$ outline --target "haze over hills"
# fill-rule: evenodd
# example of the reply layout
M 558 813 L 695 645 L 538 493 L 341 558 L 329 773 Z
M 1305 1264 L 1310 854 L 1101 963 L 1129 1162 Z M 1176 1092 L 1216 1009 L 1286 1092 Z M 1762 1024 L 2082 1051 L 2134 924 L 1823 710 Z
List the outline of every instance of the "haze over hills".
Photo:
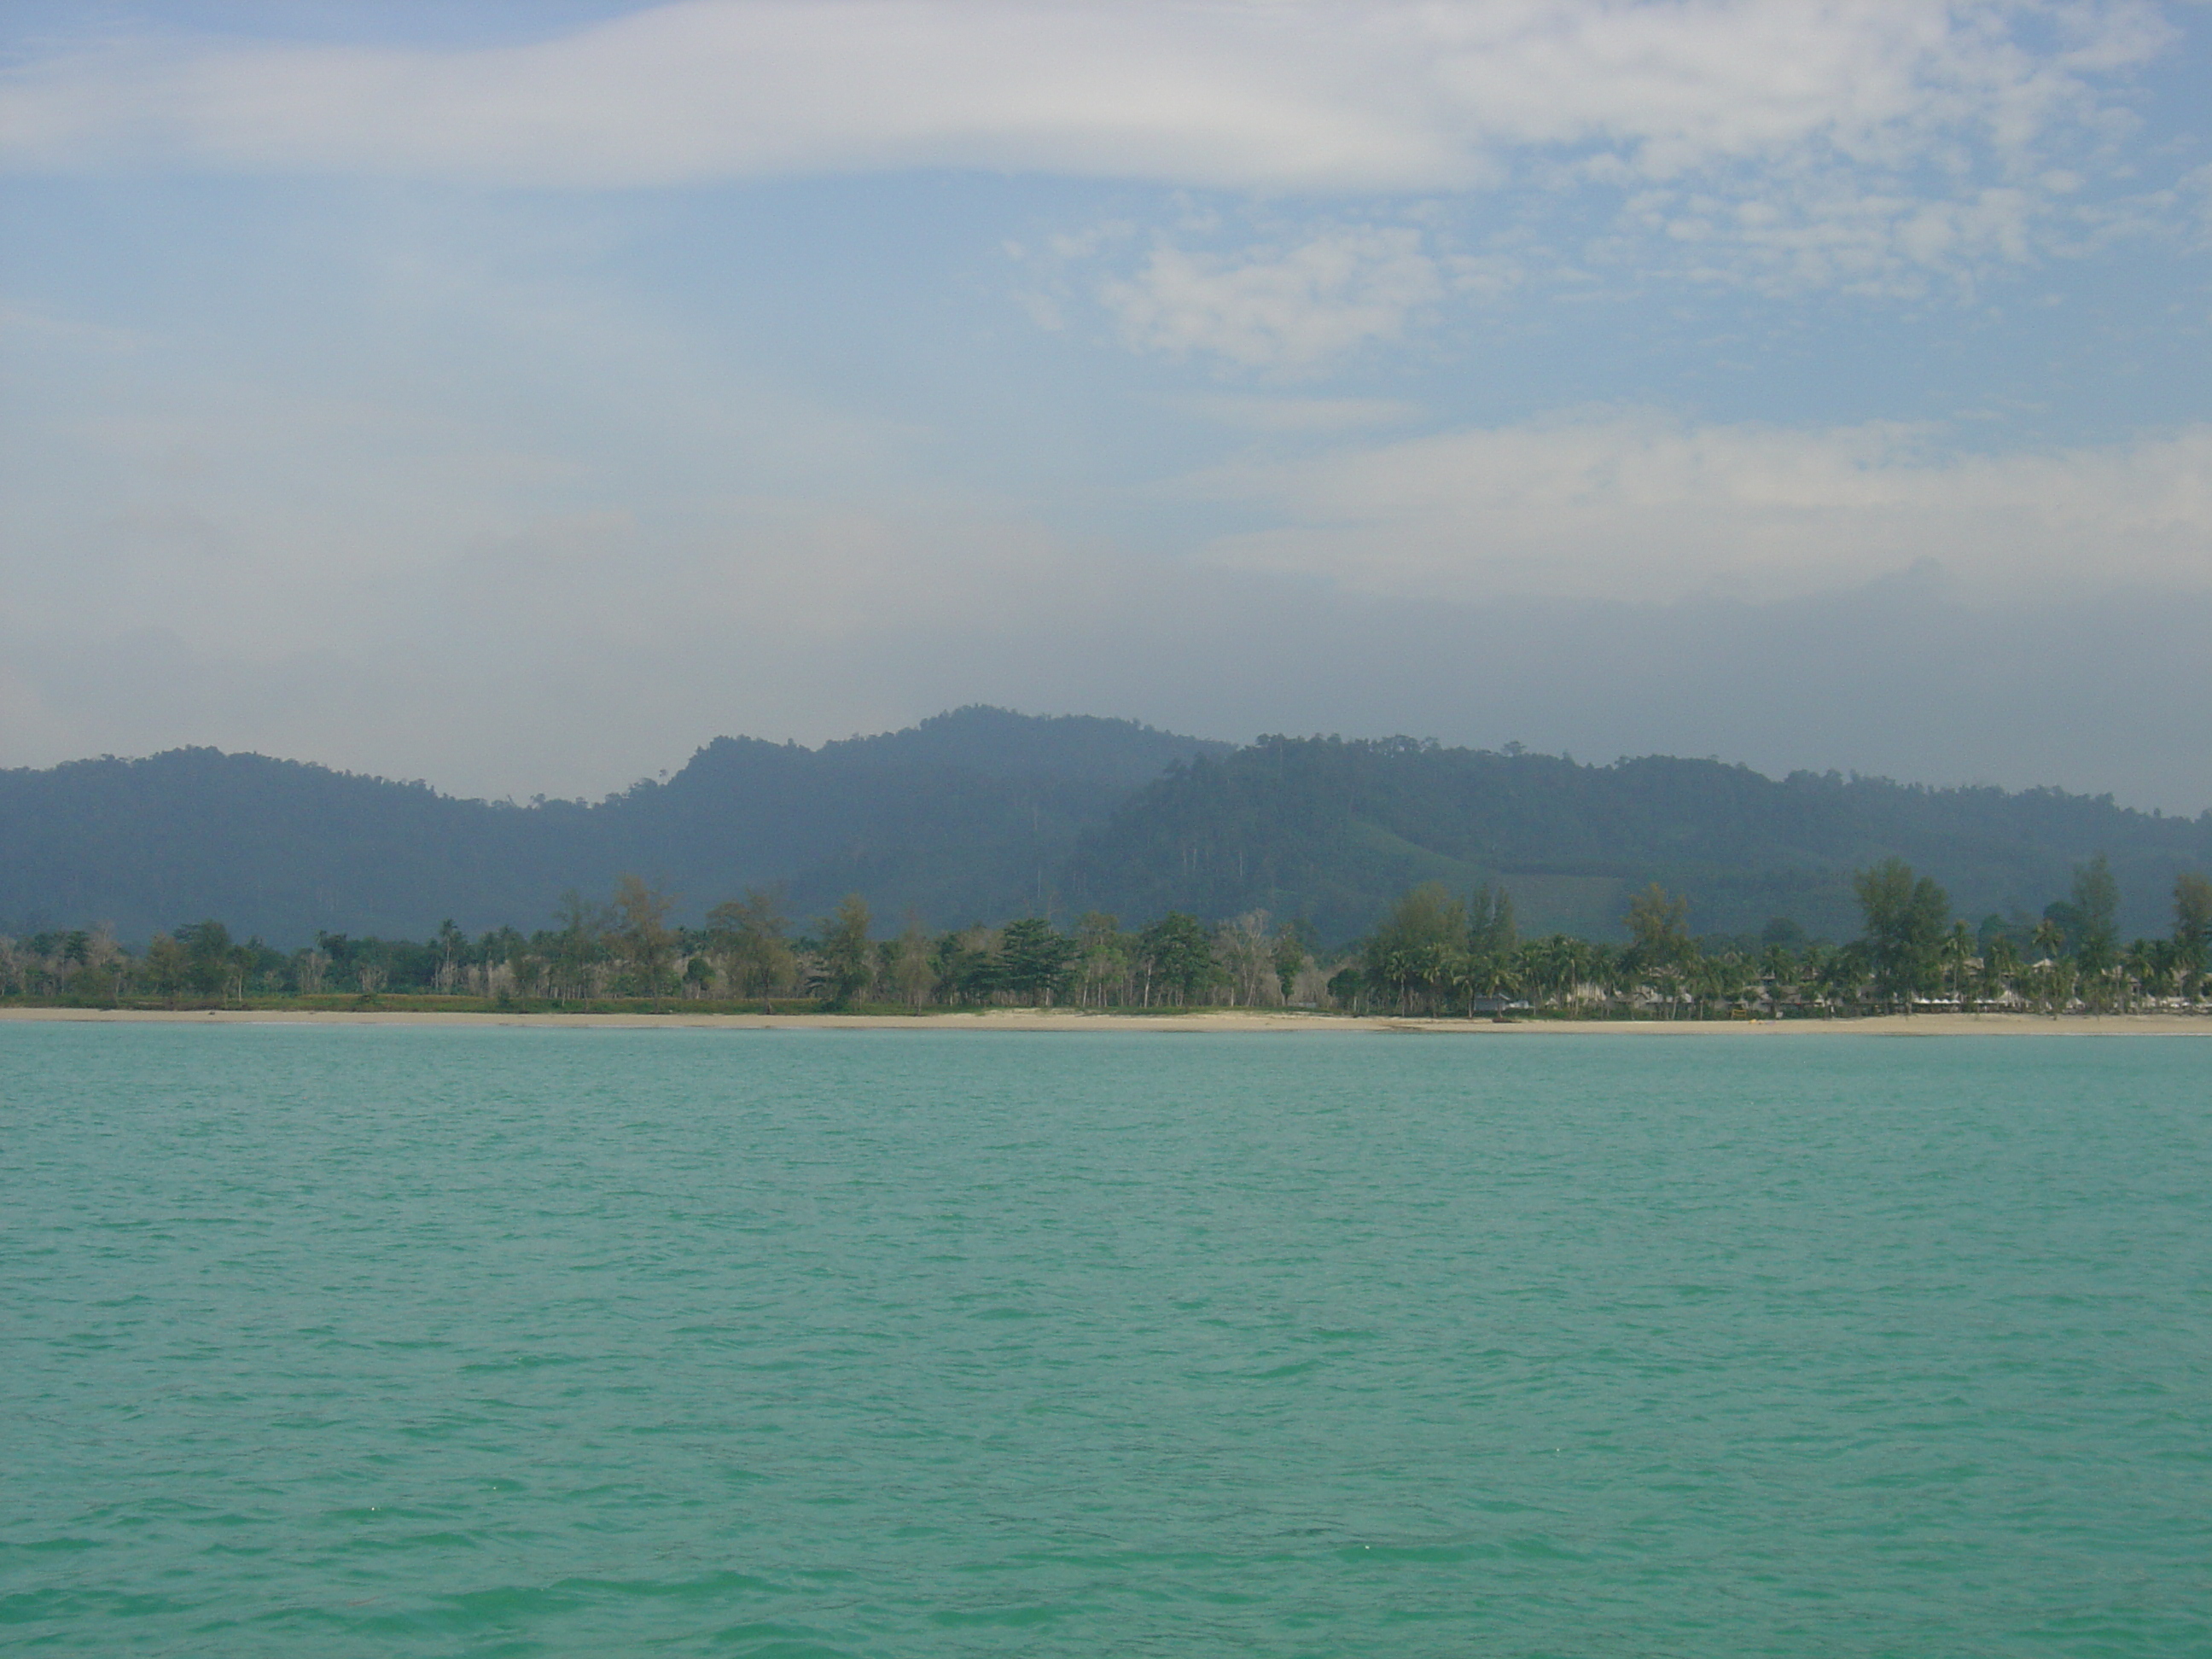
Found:
M 468 931 L 546 926 L 565 890 L 601 896 L 627 870 L 679 893 L 687 920 L 750 885 L 782 884 L 792 913 L 808 919 L 857 890 L 887 925 L 914 909 L 933 927 L 1100 908 L 1135 923 L 1178 908 L 1211 919 L 1257 908 L 1308 921 L 1324 941 L 1353 937 L 1414 881 L 1501 881 L 1515 896 L 1525 930 L 1616 938 L 1627 892 L 1654 878 L 1687 896 L 1698 932 L 1752 932 L 1778 915 L 1832 938 L 1855 932 L 1850 872 L 1895 854 L 1944 883 L 1962 915 L 2033 914 L 2064 893 L 2073 866 L 2103 850 L 2121 881 L 2124 931 L 2160 932 L 2174 871 L 2212 866 L 2212 817 L 2172 819 L 2054 790 L 1937 789 L 1808 773 L 1778 781 L 1717 762 L 1652 757 L 1592 767 L 1553 756 L 1448 749 L 1409 739 L 1267 738 L 1243 748 L 1106 718 L 1032 716 L 971 706 L 895 732 L 806 747 L 718 738 L 678 772 L 597 802 L 486 803 L 304 763 L 201 749 L 0 773 L 0 932 L 106 921 L 128 941 L 207 915 L 288 948 L 330 932 L 420 938 L 449 916 Z
M 1080 832 L 1174 762 L 1227 753 L 1232 745 L 1161 732 L 1133 722 L 1078 716 L 1032 717 L 974 706 L 900 732 L 806 747 L 745 738 L 718 738 L 665 781 L 645 781 L 595 804 L 542 799 L 527 806 L 449 798 L 421 785 L 343 774 L 311 764 L 199 749 L 0 773 L 0 931 L 106 920 L 128 940 L 204 915 L 289 947 L 309 942 L 318 931 L 415 937 L 450 917 L 469 931 L 545 926 L 565 890 L 603 895 L 618 872 L 635 871 L 682 896 L 681 914 L 691 917 L 750 884 L 783 884 L 794 914 L 811 916 L 855 889 L 893 920 L 910 907 L 947 924 L 1027 911 L 1065 862 Z
M 2067 891 L 2074 866 L 2105 851 L 2121 885 L 2123 931 L 2161 932 L 2177 869 L 2212 866 L 2212 812 L 2193 820 L 2147 814 L 2054 789 L 1930 788 L 1831 774 L 1797 773 L 1780 781 L 1718 761 L 1650 757 L 1593 767 L 1558 756 L 1452 749 L 1407 739 L 1270 738 L 1156 781 L 1082 841 L 1066 873 L 1069 901 L 1144 916 L 1175 908 L 1214 916 L 1259 908 L 1308 917 L 1324 938 L 1343 939 L 1367 929 L 1387 898 L 1420 881 L 1438 880 L 1457 891 L 1494 880 L 1512 893 L 1524 932 L 1617 939 L 1630 893 L 1654 879 L 1689 899 L 1693 931 L 1754 934 L 1773 917 L 1790 917 L 1814 935 L 1847 939 L 1859 928 L 1851 873 L 1898 855 L 1942 884 L 1962 915 L 2033 915 Z

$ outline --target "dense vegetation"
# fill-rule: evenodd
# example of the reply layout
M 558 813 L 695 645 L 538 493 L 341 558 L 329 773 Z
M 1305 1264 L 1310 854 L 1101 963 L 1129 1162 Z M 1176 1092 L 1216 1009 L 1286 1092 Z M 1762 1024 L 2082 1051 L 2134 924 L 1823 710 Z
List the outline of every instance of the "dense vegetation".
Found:
M 2212 950 L 2212 879 L 2185 872 L 2172 884 L 2171 933 L 2121 945 L 2117 887 L 2109 862 L 2100 854 L 2074 872 L 2067 897 L 2051 902 L 2031 927 L 1992 914 L 1978 928 L 1955 917 L 1942 886 L 1894 858 L 1852 877 L 1861 931 L 1844 945 L 1811 938 L 1791 919 L 1773 918 L 1756 938 L 1691 934 L 1686 902 L 1655 884 L 1632 897 L 1626 916 L 1629 942 L 1618 946 L 1557 933 L 1528 941 L 1518 937 L 1510 898 L 1502 889 L 1480 889 L 1464 904 L 1437 883 L 1408 891 L 1328 983 L 1340 1006 L 1413 1014 L 1471 1013 L 1519 1008 L 1565 1014 L 1643 1013 L 1668 1018 L 1853 1014 L 1942 1007 L 1962 1011 L 2116 1012 L 2196 1007 L 2205 994 L 2208 950 Z
M 718 738 L 678 772 L 598 802 L 487 803 L 290 762 L 203 750 L 0 773 L 0 929 L 21 938 L 97 920 L 134 946 L 188 917 L 214 916 L 290 954 L 328 936 L 423 939 L 447 919 L 470 937 L 544 924 L 570 891 L 604 893 L 625 870 L 676 896 L 670 917 L 703 934 L 708 908 L 734 891 L 780 887 L 794 915 L 817 915 L 854 892 L 880 917 L 915 917 L 933 938 L 990 917 L 1188 915 L 1211 925 L 1259 912 L 1291 920 L 1312 944 L 1337 946 L 1367 934 L 1401 894 L 1425 882 L 1506 894 L 1526 933 L 1624 943 L 1631 897 L 1655 882 L 1685 899 L 1700 932 L 1747 935 L 1786 915 L 1810 935 L 1844 939 L 1858 924 L 1854 874 L 1899 857 L 1936 880 L 1965 913 L 2024 934 L 2087 860 L 2107 856 L 2123 933 L 2160 933 L 2175 875 L 2212 866 L 2212 817 L 2171 818 L 2054 790 L 1934 789 L 1827 774 L 1773 778 L 1714 762 L 1651 757 L 1592 767 L 1560 757 L 1449 749 L 1407 739 L 1267 738 L 1239 750 L 1105 719 L 1040 719 L 971 708 L 896 733 L 809 748 Z
M 313 945 L 285 953 L 210 919 L 158 934 L 136 955 L 103 930 L 47 931 L 18 941 L 0 937 L 0 994 L 109 1004 L 128 1000 L 215 1006 L 290 997 L 374 1004 L 389 996 L 464 997 L 508 1006 L 593 1005 L 622 1000 L 939 1007 L 1000 1004 L 1152 1007 L 1273 1004 L 1326 996 L 1302 939 L 1255 916 L 1211 927 L 1180 913 L 1127 932 L 1110 915 L 1086 915 L 1070 935 L 1037 916 L 931 934 L 914 918 L 896 936 L 878 939 L 866 899 L 850 894 L 807 933 L 796 933 L 777 892 L 757 888 L 712 908 L 700 927 L 671 926 L 672 896 L 629 875 L 604 904 L 567 895 L 556 926 L 528 935 L 504 927 L 472 938 L 449 921 L 427 941 L 320 935 Z
M 221 915 L 242 930 L 296 948 L 327 932 L 421 937 L 449 916 L 471 933 L 550 917 L 568 889 L 604 891 L 623 870 L 648 872 L 695 921 L 720 896 L 750 884 L 783 884 L 792 903 L 810 915 L 855 890 L 890 915 L 914 908 L 943 927 L 1033 906 L 1085 829 L 1172 763 L 1229 749 L 1128 722 L 968 708 L 890 734 L 806 748 L 746 738 L 717 738 L 672 777 L 641 781 L 598 803 L 542 799 L 526 805 L 457 799 L 412 784 L 346 775 L 313 765 L 201 750 L 0 773 L 0 933 L 33 933 L 80 917 L 106 920 L 125 940 L 141 940 L 187 916 Z
M 526 936 L 506 927 L 472 939 L 449 921 L 427 942 L 320 936 L 313 945 L 285 954 L 210 920 L 159 934 L 136 957 L 103 931 L 79 930 L 0 942 L 0 994 L 113 1005 L 132 997 L 240 1005 L 258 998 L 339 999 L 374 1006 L 386 994 L 474 999 L 494 1006 L 598 1006 L 617 1000 L 773 1007 L 778 999 L 833 1010 L 890 1003 L 915 1010 L 1001 1004 L 1111 1008 L 1297 1006 L 1426 1016 L 1532 1013 L 1693 1018 L 1844 1014 L 1938 1006 L 1965 1010 L 2116 1011 L 2197 1006 L 2204 994 L 2212 930 L 2212 880 L 2185 872 L 2173 882 L 2171 935 L 2119 943 L 2117 882 L 2101 854 L 2075 872 L 2069 892 L 2025 931 L 1993 915 L 1977 929 L 1955 918 L 1943 888 L 1895 858 L 1854 876 L 1861 933 L 1843 945 L 1808 939 L 1792 920 L 1772 919 L 1757 940 L 1689 933 L 1686 902 L 1655 883 L 1630 900 L 1625 946 L 1558 934 L 1523 940 L 1506 890 L 1484 885 L 1465 902 L 1436 882 L 1401 894 L 1376 928 L 1331 965 L 1316 960 L 1303 933 L 1255 911 L 1211 927 L 1181 911 L 1128 932 L 1110 914 L 1089 912 L 1066 933 L 1036 915 L 932 935 L 913 917 L 896 937 L 878 939 L 865 898 L 850 894 L 807 935 L 795 935 L 775 892 L 757 888 L 712 908 L 699 928 L 671 926 L 673 898 L 633 875 L 602 905 L 568 894 L 556 927 Z
M 2212 817 L 2173 819 L 2055 790 L 1938 789 L 1802 772 L 1778 781 L 1717 762 L 1650 757 L 1594 767 L 1561 757 L 1450 749 L 1413 741 L 1267 738 L 1233 753 L 1179 766 L 1125 803 L 1077 849 L 1064 884 L 1069 906 L 1154 915 L 1173 908 L 1213 917 L 1259 909 L 1308 919 L 1323 939 L 1341 939 L 1367 931 L 1395 894 L 1431 879 L 1462 894 L 1489 883 L 1506 890 L 1529 931 L 1620 939 L 1631 895 L 1655 881 L 1685 896 L 1703 930 L 1755 933 L 1773 915 L 1793 916 L 1812 933 L 1845 938 L 1856 922 L 1853 873 L 1897 856 L 1932 875 L 1969 915 L 2030 919 L 2081 862 L 2104 851 L 2118 884 L 2121 926 L 2136 932 L 2162 930 L 2166 893 L 2179 870 L 2212 865 Z

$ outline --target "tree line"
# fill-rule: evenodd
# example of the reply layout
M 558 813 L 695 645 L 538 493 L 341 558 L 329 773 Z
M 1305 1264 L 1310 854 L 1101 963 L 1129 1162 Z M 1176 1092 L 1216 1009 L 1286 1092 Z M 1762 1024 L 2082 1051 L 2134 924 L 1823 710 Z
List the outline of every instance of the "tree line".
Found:
M 778 890 L 755 887 L 708 911 L 701 927 L 672 926 L 676 896 L 626 875 L 605 902 L 567 893 L 550 927 L 526 935 L 509 927 L 471 937 L 448 921 L 427 941 L 318 934 L 313 946 L 282 952 L 210 919 L 157 934 L 135 955 L 103 928 L 44 932 L 20 940 L 0 939 L 0 994 L 117 1002 L 133 997 L 240 1003 L 270 997 L 376 999 L 389 994 L 468 997 L 498 1004 L 568 1006 L 617 1000 L 857 1006 L 973 1007 L 995 1005 L 1136 1008 L 1274 1006 L 1301 999 L 1317 1006 L 1328 996 L 1302 930 L 1254 913 L 1210 925 L 1176 911 L 1133 930 L 1103 912 L 1084 914 L 1067 932 L 1037 916 L 931 934 L 911 917 L 896 934 L 879 939 L 866 901 L 853 894 L 804 932 L 786 912 Z
M 2212 879 L 2185 872 L 2173 883 L 2172 934 L 2120 942 L 2117 889 L 2101 854 L 2076 869 L 2069 893 L 2036 917 L 1990 915 L 1977 926 L 1954 916 L 1944 889 L 1895 858 L 1855 875 L 1861 935 L 1841 944 L 1810 938 L 1788 918 L 1775 918 L 1757 938 L 1692 933 L 1686 901 L 1654 883 L 1629 901 L 1623 945 L 1558 934 L 1523 939 L 1504 886 L 1484 884 L 1463 899 L 1433 882 L 1406 890 L 1368 935 L 1327 959 L 1316 955 L 1310 927 L 1253 911 L 1210 924 L 1179 910 L 1132 929 L 1106 912 L 1085 913 L 1066 930 L 1038 915 L 932 934 L 913 918 L 887 938 L 857 894 L 802 931 L 774 888 L 755 888 L 708 911 L 701 927 L 671 925 L 677 898 L 636 876 L 623 876 L 605 901 L 568 892 L 550 927 L 526 935 L 510 927 L 471 937 L 449 922 L 424 941 L 318 934 L 314 945 L 287 953 L 208 919 L 157 934 L 136 954 L 102 928 L 48 931 L 0 943 L 0 995 L 118 1004 L 133 999 L 243 1004 L 253 999 L 422 995 L 555 1007 L 614 1000 L 926 1009 L 1006 1006 L 1121 1009 L 1291 1006 L 1413 1016 L 1598 1015 L 1694 1018 L 1756 1014 L 1836 1016 L 1917 1008 L 2112 1011 L 2197 1005 L 2203 997 L 2212 936 Z
M 2048 905 L 2039 919 L 1991 915 L 1977 926 L 1954 916 L 1944 888 L 1895 857 L 1854 875 L 1852 885 L 1863 922 L 1859 937 L 1840 944 L 1809 938 L 1788 918 L 1771 920 L 1758 938 L 1691 934 L 1686 901 L 1655 884 L 1632 897 L 1625 919 L 1629 941 L 1616 945 L 1559 934 L 1524 940 L 1516 933 L 1510 897 L 1501 886 L 1481 886 L 1464 902 L 1437 883 L 1408 890 L 1328 983 L 1339 1006 L 1412 1016 L 1528 1011 L 1697 1018 L 1752 1014 L 1838 1016 L 1942 1006 L 1966 1011 L 2112 1012 L 2197 1005 L 2206 994 L 2207 954 L 2212 954 L 2212 879 L 2183 872 L 2173 883 L 2172 934 L 2120 943 L 2118 886 L 2101 854 L 2075 871 L 2069 896 Z

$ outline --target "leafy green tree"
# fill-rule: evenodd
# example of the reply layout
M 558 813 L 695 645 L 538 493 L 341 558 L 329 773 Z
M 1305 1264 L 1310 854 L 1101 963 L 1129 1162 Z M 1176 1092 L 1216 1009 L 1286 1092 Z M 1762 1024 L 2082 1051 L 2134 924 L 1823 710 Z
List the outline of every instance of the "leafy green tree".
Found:
M 932 959 L 931 944 L 917 912 L 909 910 L 902 934 L 885 946 L 884 975 L 898 1000 L 918 1010 L 930 1002 L 938 979 Z
M 192 989 L 203 995 L 221 996 L 226 994 L 234 971 L 234 941 L 226 926 L 212 919 L 175 929 L 176 940 L 186 951 L 189 962 L 186 978 Z
M 1753 994 L 1757 982 L 1750 962 L 1736 951 L 1704 951 L 1691 963 L 1686 977 L 1697 1015 L 1702 1019 L 1716 1011 L 1731 1014 L 1738 1003 Z
M 781 897 L 777 889 L 748 888 L 742 898 L 720 903 L 707 914 L 708 948 L 725 961 L 734 992 L 741 997 L 765 997 L 784 990 L 796 975 L 796 961 L 788 941 L 789 923 L 781 910 Z
M 1885 996 L 1903 1000 L 1909 1012 L 1911 996 L 1932 989 L 1940 969 L 1942 951 L 1951 918 L 1948 896 L 1931 878 L 1917 877 L 1904 860 L 1893 857 L 1854 877 L 1853 884 L 1863 916 L 1863 937 L 1877 991 Z
M 1411 1013 L 1417 997 L 1427 1000 L 1450 994 L 1457 963 L 1466 955 L 1468 924 L 1466 906 L 1452 897 L 1441 883 L 1427 881 L 1402 894 L 1362 947 L 1362 966 L 1374 988 L 1395 997 L 1401 1014 Z
M 1362 1006 L 1370 982 L 1360 967 L 1347 965 L 1336 970 L 1327 981 L 1327 993 L 1334 1006 L 1349 1012 L 1358 1012 Z
M 939 940 L 935 951 L 936 978 L 955 1002 L 986 1005 L 1004 990 L 1005 962 L 998 949 L 998 934 L 979 924 L 968 929 L 947 934 Z
M 820 978 L 833 1007 L 846 1007 L 869 989 L 873 982 L 876 963 L 869 937 L 871 917 L 866 900 L 856 892 L 845 896 L 832 916 L 824 920 L 820 951 Z
M 602 908 L 586 900 L 575 889 L 563 893 L 555 917 L 560 925 L 551 942 L 551 974 L 555 981 L 554 995 L 589 996 L 597 971 L 606 957 L 609 919 Z
M 505 966 L 511 979 L 514 994 L 527 998 L 546 993 L 552 964 L 549 958 L 532 947 L 526 946 L 510 954 L 506 959 Z
M 149 987 L 173 1008 L 180 993 L 191 983 L 193 963 L 191 951 L 181 942 L 169 933 L 155 933 L 148 945 L 143 970 Z
M 1149 981 L 1174 994 L 1178 1001 L 1187 1006 L 1200 1003 L 1216 983 L 1219 972 L 1208 930 L 1194 917 L 1182 912 L 1170 912 L 1143 931 L 1139 939 L 1139 954 L 1147 970 Z
M 1451 896 L 1441 882 L 1425 882 L 1407 891 L 1394 903 L 1371 937 L 1371 941 L 1383 950 L 1419 950 L 1437 946 L 1464 948 L 1468 927 L 1465 905 Z
M 657 890 L 638 875 L 626 873 L 618 878 L 611 907 L 615 923 L 614 942 L 626 960 L 639 990 L 657 999 L 665 994 L 672 976 L 672 960 L 678 939 L 666 922 L 675 902 L 673 896 Z
M 2084 975 L 2100 975 L 2108 972 L 2118 963 L 2118 886 L 2106 854 L 2100 851 L 2087 864 L 2076 869 L 2070 895 L 2072 908 L 2079 920 L 2079 931 L 2073 939 L 2073 953 Z
M 2185 872 L 2177 876 L 2173 890 L 2174 926 L 2172 938 L 2185 986 L 2183 994 L 2195 994 L 2207 971 L 2209 957 L 2212 957 L 2212 881 L 2201 873 Z
M 1409 1013 L 1413 988 L 1421 980 L 1423 951 L 1386 948 L 1370 942 L 1363 952 L 1362 969 L 1369 987 L 1395 1003 L 1399 1014 Z
M 1695 957 L 1697 946 L 1686 930 L 1687 900 L 1670 894 L 1656 881 L 1632 898 L 1626 921 L 1632 937 L 1630 957 L 1634 971 L 1650 972 L 1683 969 Z
M 1109 1000 L 1127 1000 L 1133 943 L 1119 928 L 1118 918 L 1110 913 L 1091 911 L 1080 917 L 1076 928 L 1082 1000 L 1104 1006 Z
M 1864 940 L 1857 940 L 1840 948 L 1825 950 L 1813 968 L 1813 976 L 1825 1010 L 1832 1015 L 1838 1006 L 1858 1001 L 1871 973 L 1868 947 Z
M 1583 979 L 1601 1005 L 1608 1005 L 1627 993 L 1628 971 L 1625 961 L 1626 948 L 1595 941 L 1585 941 Z
M 1484 884 L 1475 889 L 1467 909 L 1466 950 L 1473 957 L 1508 957 L 1516 951 L 1519 941 L 1512 898 L 1502 884 Z
M 1309 951 L 1294 927 L 1285 926 L 1276 936 L 1271 949 L 1272 963 L 1281 994 L 1286 1004 L 1292 997 L 1298 977 L 1309 960 Z
M 1039 1006 L 1050 1006 L 1067 980 L 1079 948 L 1075 942 L 1059 934 L 1047 918 L 1031 917 L 1011 922 L 1003 930 L 1000 948 L 1004 987 L 1018 997 Z
M 686 961 L 682 977 L 688 995 L 699 1000 L 704 1000 L 711 995 L 713 983 L 717 976 L 718 970 L 709 956 L 700 954 L 690 956 Z

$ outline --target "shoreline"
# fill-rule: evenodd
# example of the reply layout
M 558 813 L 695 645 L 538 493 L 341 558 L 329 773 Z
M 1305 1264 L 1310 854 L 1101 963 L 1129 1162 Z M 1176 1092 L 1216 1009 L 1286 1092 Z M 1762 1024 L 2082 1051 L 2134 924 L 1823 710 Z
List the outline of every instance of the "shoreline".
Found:
M 2212 1017 L 2169 1013 L 2051 1016 L 2014 1013 L 1884 1015 L 1841 1020 L 1723 1021 L 1533 1020 L 1506 1023 L 1262 1011 L 1231 1011 L 1184 1014 L 1131 1014 L 1009 1009 L 920 1015 L 606 1013 L 307 1010 L 146 1010 L 21 1006 L 0 1010 L 0 1023 L 145 1024 L 285 1025 L 478 1026 L 569 1029 L 842 1031 L 918 1030 L 1175 1033 L 1204 1035 L 1269 1033 L 1520 1037 L 1536 1036 L 1775 1037 L 1815 1034 L 1867 1036 L 2191 1036 L 2212 1037 Z

